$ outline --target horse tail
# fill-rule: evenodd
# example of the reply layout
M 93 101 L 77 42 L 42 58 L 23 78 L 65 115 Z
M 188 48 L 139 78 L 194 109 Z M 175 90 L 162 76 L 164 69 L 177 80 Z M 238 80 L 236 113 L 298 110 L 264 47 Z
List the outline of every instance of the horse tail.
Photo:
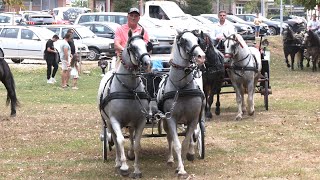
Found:
M 298 51 L 296 54 L 297 62 L 300 66 L 300 61 L 302 61 L 303 56 L 303 52 L 302 51 Z
M 3 78 L 5 82 L 7 83 L 3 82 L 5 85 L 7 89 L 7 98 L 6 103 L 7 107 L 10 103 L 15 103 L 16 106 L 19 106 L 19 102 L 16 95 L 15 87 L 15 83 L 12 72 L 11 71 L 9 66 L 3 58 L 0 58 L 0 61 L 3 66 L 3 73 L 4 77 Z

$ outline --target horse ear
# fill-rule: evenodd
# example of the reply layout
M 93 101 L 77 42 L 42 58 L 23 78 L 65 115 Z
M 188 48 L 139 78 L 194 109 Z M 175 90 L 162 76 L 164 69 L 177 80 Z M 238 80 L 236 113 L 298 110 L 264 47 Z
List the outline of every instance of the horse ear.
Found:
M 204 38 L 204 35 L 202 30 L 200 33 L 201 38 Z
M 144 34 L 144 28 L 142 28 L 141 35 L 142 37 Z
M 131 38 L 132 37 L 132 33 L 131 28 L 128 33 L 128 37 Z

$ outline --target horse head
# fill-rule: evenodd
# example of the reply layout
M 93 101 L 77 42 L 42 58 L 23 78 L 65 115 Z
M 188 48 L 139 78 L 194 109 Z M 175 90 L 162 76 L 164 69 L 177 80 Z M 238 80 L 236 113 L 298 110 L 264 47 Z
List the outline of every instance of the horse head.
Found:
M 239 50 L 240 52 L 243 47 L 244 47 L 245 43 L 241 36 L 242 35 L 234 34 L 233 34 L 225 38 L 224 45 L 225 51 L 225 55 L 224 55 L 226 60 L 230 60 L 228 59 L 232 58 L 238 54 L 239 54 Z M 241 49 L 239 48 L 240 46 L 241 48 Z
M 198 37 L 197 37 L 195 32 L 186 31 L 178 33 L 176 40 L 176 42 L 177 48 L 179 52 L 181 57 L 186 60 L 187 60 L 192 63 L 197 63 L 198 65 L 202 65 L 205 61 L 205 54 L 199 45 Z
M 128 39 L 126 47 L 123 52 L 122 55 L 122 63 L 127 69 L 131 70 L 135 70 L 141 67 L 143 67 L 143 69 L 147 70 L 150 68 L 151 60 L 149 53 L 147 51 L 147 47 L 143 37 L 144 33 L 144 29 L 142 29 L 141 33 L 138 35 L 133 35 L 132 31 L 130 30 L 129 29 L 128 35 Z

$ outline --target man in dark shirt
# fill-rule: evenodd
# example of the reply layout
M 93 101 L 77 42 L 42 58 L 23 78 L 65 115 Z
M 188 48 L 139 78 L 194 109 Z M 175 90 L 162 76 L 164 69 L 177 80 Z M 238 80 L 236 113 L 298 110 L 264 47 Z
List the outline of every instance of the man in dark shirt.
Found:
M 54 42 L 55 42 L 59 39 L 58 35 L 54 35 L 52 38 L 47 41 L 44 54 L 45 55 L 45 59 L 47 64 L 47 83 L 52 84 L 56 82 L 55 78 L 54 78 L 58 69 L 58 64 L 56 58 L 57 51 L 55 50 L 54 46 Z M 52 71 L 52 66 L 54 67 Z

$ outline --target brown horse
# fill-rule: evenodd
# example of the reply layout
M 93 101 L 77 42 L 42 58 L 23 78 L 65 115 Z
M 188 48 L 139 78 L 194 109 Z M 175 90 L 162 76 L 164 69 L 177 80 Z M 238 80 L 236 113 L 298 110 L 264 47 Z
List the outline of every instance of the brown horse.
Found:
M 16 115 L 16 107 L 18 104 L 18 102 L 15 89 L 15 84 L 13 76 L 9 66 L 8 65 L 4 58 L 0 58 L 0 80 L 4 85 L 7 91 L 7 105 L 9 105 L 11 101 L 11 117 L 15 117 Z
M 320 63 L 318 59 L 319 59 L 320 45 L 320 39 L 318 35 L 314 31 L 310 30 L 304 35 L 303 43 L 302 44 L 306 47 L 308 55 L 311 57 L 312 63 L 313 64 L 312 71 L 317 71 L 317 66 L 316 68 L 317 62 L 320 69 Z

